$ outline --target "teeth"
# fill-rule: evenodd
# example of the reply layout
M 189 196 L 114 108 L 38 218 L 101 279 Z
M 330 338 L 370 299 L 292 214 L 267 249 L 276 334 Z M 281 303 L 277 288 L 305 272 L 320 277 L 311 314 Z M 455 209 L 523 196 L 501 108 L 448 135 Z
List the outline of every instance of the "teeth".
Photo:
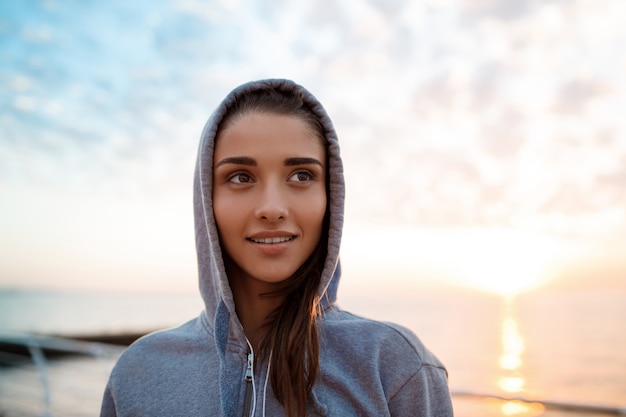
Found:
M 259 239 L 251 238 L 252 241 L 256 243 L 269 244 L 283 243 L 292 239 L 292 237 L 275 237 L 271 238 L 263 238 Z

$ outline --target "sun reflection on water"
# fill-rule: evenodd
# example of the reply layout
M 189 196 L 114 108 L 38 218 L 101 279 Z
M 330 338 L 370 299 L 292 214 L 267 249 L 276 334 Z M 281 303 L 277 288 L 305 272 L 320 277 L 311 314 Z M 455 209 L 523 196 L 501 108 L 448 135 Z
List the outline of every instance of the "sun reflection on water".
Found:
M 503 371 L 503 375 L 498 381 L 497 386 L 507 394 L 517 394 L 524 391 L 526 382 L 521 371 L 523 364 L 522 356 L 525 350 L 525 342 L 519 331 L 517 323 L 510 311 L 510 304 L 507 304 L 507 311 L 504 317 L 502 327 L 502 353 L 499 359 L 499 367 Z M 500 410 L 503 416 L 520 416 L 529 417 L 541 415 L 544 410 L 543 405 L 535 403 L 529 403 L 517 400 L 512 400 L 501 403 Z
M 542 404 L 536 403 L 528 403 L 514 400 L 505 402 L 501 407 L 502 413 L 506 416 L 519 416 L 530 417 L 542 415 L 546 408 Z
M 523 364 L 522 357 L 525 347 L 524 341 L 519 332 L 517 322 L 508 312 L 503 321 L 502 332 L 502 344 L 503 350 L 499 360 L 500 367 L 506 374 L 498 381 L 498 386 L 507 393 L 518 393 L 524 390 L 525 381 L 519 372 Z
M 502 390 L 508 393 L 517 393 L 523 391 L 525 380 L 521 377 L 504 377 L 499 380 L 498 385 Z
M 516 321 L 510 316 L 506 316 L 503 323 L 503 333 L 502 335 L 503 351 L 499 361 L 501 369 L 509 371 L 514 371 L 520 368 L 522 364 L 521 356 L 525 348 L 524 341 L 519 333 Z

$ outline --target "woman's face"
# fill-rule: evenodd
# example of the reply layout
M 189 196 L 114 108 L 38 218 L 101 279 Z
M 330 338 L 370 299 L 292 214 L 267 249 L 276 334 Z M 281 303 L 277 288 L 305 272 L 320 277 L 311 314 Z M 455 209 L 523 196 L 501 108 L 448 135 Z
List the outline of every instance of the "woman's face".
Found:
M 236 119 L 219 134 L 214 153 L 213 209 L 223 248 L 233 262 L 228 274 L 242 274 L 246 277 L 268 283 L 277 283 L 291 276 L 310 256 L 319 242 L 327 203 L 325 186 L 326 174 L 325 149 L 321 141 L 303 120 L 298 117 L 264 113 L 252 113 Z

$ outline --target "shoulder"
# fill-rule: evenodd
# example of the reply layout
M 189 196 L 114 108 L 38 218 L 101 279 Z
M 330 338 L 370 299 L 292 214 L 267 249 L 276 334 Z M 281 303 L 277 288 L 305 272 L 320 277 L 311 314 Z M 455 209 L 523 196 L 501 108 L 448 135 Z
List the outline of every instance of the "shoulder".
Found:
M 197 318 L 176 328 L 155 332 L 141 338 L 131 345 L 120 357 L 114 367 L 108 382 L 105 394 L 105 403 L 108 408 L 114 407 L 122 415 L 201 415 L 198 408 L 207 407 L 208 411 L 213 404 L 208 403 L 208 394 L 212 394 L 212 383 L 218 379 L 219 361 L 214 344 L 211 340 L 211 334 L 203 324 L 203 320 Z
M 378 409 L 378 412 L 371 411 L 366 415 L 382 415 L 381 410 L 389 411 L 404 407 L 406 412 L 391 413 L 391 415 L 439 415 L 419 412 L 420 407 L 427 407 L 431 399 L 443 398 L 442 404 L 450 402 L 447 387 L 447 373 L 445 367 L 411 330 L 397 324 L 372 320 L 337 309 L 328 311 L 320 321 L 320 369 L 323 383 L 319 387 L 320 394 L 330 403 L 343 404 L 346 400 L 358 405 L 364 409 Z M 342 392 L 343 398 L 337 398 L 334 392 Z M 452 415 L 447 412 L 440 415 Z
M 163 371 L 170 367 L 177 368 L 185 365 L 190 359 L 203 354 L 210 345 L 207 341 L 207 334 L 199 317 L 178 327 L 151 333 L 139 339 L 129 346 L 121 355 L 113 370 L 112 377 L 121 377 L 128 374 L 140 375 Z
M 322 322 L 320 338 L 332 349 L 345 349 L 349 347 L 352 353 L 363 355 L 369 358 L 376 358 L 383 362 L 394 362 L 405 367 L 409 366 L 416 371 L 423 366 L 439 368 L 445 371 L 444 366 L 432 352 L 427 348 L 413 331 L 396 323 L 384 322 L 370 319 L 338 309 L 334 309 L 326 313 Z
M 163 350 L 169 350 L 173 347 L 180 348 L 191 348 L 198 342 L 202 340 L 206 340 L 206 332 L 203 331 L 204 327 L 200 318 L 196 318 L 177 327 L 169 329 L 157 331 L 146 335 L 140 338 L 130 345 L 124 354 L 137 354 L 144 353 L 149 351 L 156 352 Z

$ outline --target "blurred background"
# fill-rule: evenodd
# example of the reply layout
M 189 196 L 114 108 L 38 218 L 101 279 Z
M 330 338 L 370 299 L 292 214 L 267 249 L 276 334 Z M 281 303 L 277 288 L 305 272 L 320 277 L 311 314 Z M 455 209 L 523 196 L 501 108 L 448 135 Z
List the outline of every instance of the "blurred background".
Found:
M 1 1 L 0 7 L 0 334 L 72 336 L 140 333 L 183 323 L 203 310 L 197 287 L 192 207 L 192 181 L 198 139 L 208 115 L 231 89 L 246 81 L 263 78 L 291 78 L 308 88 L 326 106 L 340 136 L 347 186 L 346 219 L 342 249 L 343 274 L 339 297 L 340 305 L 364 316 L 399 322 L 413 329 L 448 367 L 457 416 L 561 416 L 616 414 L 626 403 L 626 132 L 622 119 L 626 111 L 626 3 L 620 0 L 430 0 L 262 1 L 246 0 L 92 1 Z M 94 415 L 116 354 L 93 359 L 68 358 L 0 366 L 0 415 Z

